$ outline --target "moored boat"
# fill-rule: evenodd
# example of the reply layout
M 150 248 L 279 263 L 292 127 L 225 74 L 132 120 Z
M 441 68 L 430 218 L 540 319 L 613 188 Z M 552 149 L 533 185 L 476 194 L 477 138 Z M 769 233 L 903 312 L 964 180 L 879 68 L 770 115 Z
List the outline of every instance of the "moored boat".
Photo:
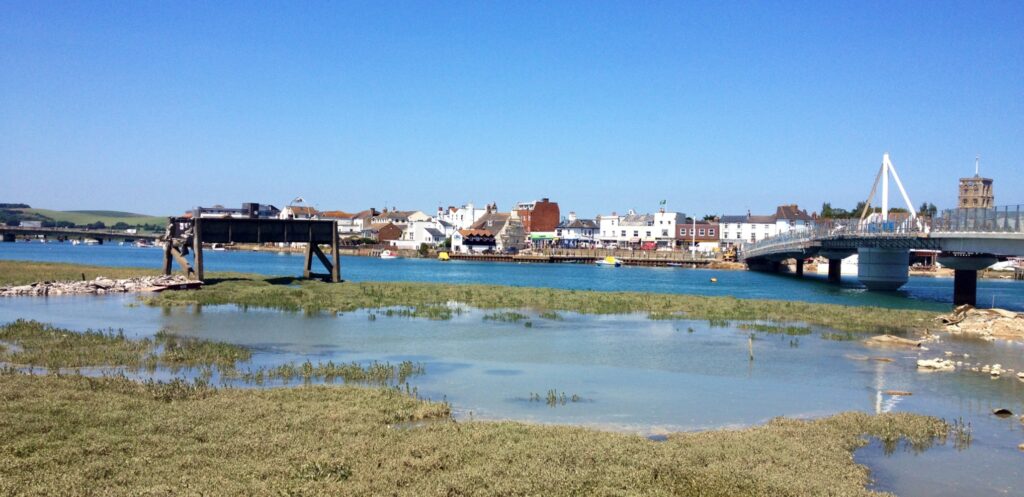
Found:
M 385 250 L 381 252 L 379 257 L 382 259 L 394 259 L 398 258 L 398 255 L 393 252 L 389 250 Z
M 598 260 L 594 263 L 599 266 L 606 267 L 620 267 L 623 263 L 618 259 L 612 256 L 608 256 L 603 259 Z

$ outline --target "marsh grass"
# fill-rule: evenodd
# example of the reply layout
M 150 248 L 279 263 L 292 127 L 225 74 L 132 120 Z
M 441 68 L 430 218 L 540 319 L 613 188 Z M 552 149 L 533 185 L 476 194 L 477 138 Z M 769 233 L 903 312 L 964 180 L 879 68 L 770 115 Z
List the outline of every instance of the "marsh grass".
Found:
M 17 285 L 23 285 L 43 281 L 70 281 L 91 280 L 101 276 L 114 279 L 122 279 L 146 276 L 155 276 L 161 274 L 160 270 L 152 268 L 133 268 L 98 266 L 77 264 L 23 261 L 0 260 L 0 286 Z M 209 280 L 219 280 L 237 278 L 250 278 L 255 275 L 224 272 L 210 272 L 206 275 Z
M 487 321 L 508 322 L 516 323 L 528 319 L 527 315 L 518 312 L 510 311 L 502 311 L 500 312 L 488 313 L 483 316 L 483 320 Z
M 146 338 L 135 340 L 127 338 L 122 330 L 95 330 L 73 331 L 30 320 L 18 320 L 0 326 L 0 340 L 17 347 L 0 350 L 0 361 L 23 366 L 38 366 L 53 370 L 88 367 L 123 367 L 133 370 L 145 369 L 152 370 L 158 367 L 165 367 L 173 371 L 183 368 L 203 368 L 216 367 L 222 371 L 234 368 L 237 363 L 247 361 L 251 358 L 251 352 L 247 348 L 231 344 L 175 335 L 165 331 L 158 332 L 153 339 Z
M 802 336 L 812 334 L 811 328 L 803 326 L 799 326 L 776 324 L 752 323 L 741 323 L 736 327 L 740 329 L 760 332 L 770 334 L 781 334 L 791 336 Z
M 120 378 L 86 378 L 78 376 L 31 376 L 7 369 L 0 373 L 0 468 L 0 495 L 254 495 L 543 495 L 547 496 L 596 495 L 807 496 L 812 495 L 879 496 L 865 488 L 869 473 L 851 457 L 852 451 L 868 443 L 864 435 L 880 438 L 887 447 L 909 446 L 919 451 L 943 439 L 949 428 L 939 419 L 902 413 L 872 416 L 862 413 L 846 413 L 819 420 L 774 419 L 765 425 L 744 429 L 672 434 L 663 442 L 653 442 L 639 436 L 604 432 L 579 427 L 534 425 L 512 422 L 451 422 L 447 405 L 414 399 L 395 389 L 329 385 L 266 389 L 189 389 L 185 385 L 152 387 Z
M 211 305 L 228 304 L 289 310 L 322 310 L 335 312 L 396 307 L 441 306 L 453 301 L 483 309 L 521 309 L 542 312 L 572 311 L 587 314 L 615 314 L 642 313 L 656 319 L 707 319 L 710 326 L 730 326 L 732 321 L 800 322 L 858 333 L 888 333 L 903 335 L 912 330 L 933 327 L 932 313 L 924 311 L 861 307 L 776 300 L 739 299 L 727 297 L 629 292 L 602 292 L 502 286 L 388 282 L 331 284 L 314 281 L 303 282 L 296 287 L 275 284 L 267 279 L 251 278 L 210 284 L 197 291 L 163 293 L 147 300 L 154 305 L 207 304 Z
M 407 384 L 408 379 L 425 374 L 424 364 L 405 361 L 398 364 L 375 361 L 364 365 L 357 362 L 346 363 L 322 362 L 313 363 L 308 360 L 299 364 L 293 363 L 234 372 L 227 375 L 228 379 L 238 379 L 246 383 L 260 385 L 270 381 L 277 381 L 287 384 L 297 380 L 307 384 L 316 381 L 333 383 L 339 380 L 350 382 L 379 385 L 398 385 Z
M 0 340 L 18 346 L 14 349 L 0 351 L 0 361 L 21 365 L 40 366 L 48 369 L 116 365 L 139 367 L 148 353 L 152 350 L 152 344 L 147 341 L 136 341 L 128 339 L 121 330 L 90 330 L 75 332 L 35 321 L 19 320 L 0 326 Z

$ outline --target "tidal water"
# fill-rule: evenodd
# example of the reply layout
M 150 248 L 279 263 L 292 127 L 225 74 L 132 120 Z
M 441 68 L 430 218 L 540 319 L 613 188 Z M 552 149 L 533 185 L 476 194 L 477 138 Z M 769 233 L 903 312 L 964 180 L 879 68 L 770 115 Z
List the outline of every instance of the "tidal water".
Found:
M 181 334 L 253 347 L 252 368 L 307 361 L 413 361 L 423 363 L 427 374 L 411 379 L 421 396 L 450 402 L 459 419 L 511 419 L 531 422 L 570 424 L 656 436 L 667 432 L 748 426 L 763 423 L 775 416 L 818 417 L 849 410 L 872 412 L 916 412 L 969 423 L 974 441 L 963 451 L 948 443 L 917 453 L 903 446 L 889 455 L 876 443 L 858 451 L 855 458 L 871 468 L 874 488 L 909 496 L 1024 495 L 1024 454 L 1015 447 L 1024 441 L 1024 424 L 1015 416 L 1004 420 L 989 413 L 998 406 L 1024 415 L 1024 383 L 1012 377 L 993 379 L 978 373 L 923 373 L 916 370 L 915 359 L 967 353 L 971 360 L 1024 371 L 1024 345 L 946 338 L 926 351 L 871 349 L 856 341 L 824 341 L 819 330 L 802 337 L 756 333 L 753 362 L 748 358 L 748 332 L 734 326 L 714 327 L 705 321 L 655 321 L 639 315 L 595 316 L 562 313 L 557 321 L 528 313 L 531 326 L 483 319 L 484 311 L 468 308 L 445 322 L 386 316 L 378 311 L 358 311 L 341 315 L 293 313 L 222 306 L 157 308 L 141 305 L 134 296 L 0 298 L 0 323 L 26 317 L 73 329 L 123 328 L 130 336 L 148 336 L 163 328 Z M 478 263 L 413 259 L 385 260 L 343 256 L 342 275 L 348 281 L 414 281 L 497 284 L 578 289 L 647 291 L 941 310 L 950 308 L 951 279 L 914 277 L 900 292 L 868 293 L 852 278 L 836 286 L 810 275 L 803 278 L 752 272 L 657 268 L 604 269 L 587 265 Z M 159 267 L 161 251 L 114 245 L 76 247 L 69 244 L 0 243 L 0 259 L 66 262 L 116 266 Z M 288 253 L 208 251 L 207 270 L 292 275 L 301 273 L 302 256 Z M 984 280 L 979 281 L 979 302 L 1024 311 L 1024 283 Z M 544 397 L 550 389 L 580 400 L 554 406 L 530 400 L 532 393 Z M 913 392 L 904 397 L 885 394 L 889 389 Z
M 806 275 L 800 279 L 791 276 L 742 271 L 628 267 L 609 269 L 586 264 L 526 264 L 456 261 L 444 262 L 428 259 L 406 259 L 384 260 L 375 258 L 343 256 L 341 260 L 342 277 L 349 281 L 405 281 L 492 284 L 614 291 L 636 291 L 805 301 L 809 302 L 939 310 L 948 309 L 952 301 L 952 278 L 914 277 L 897 292 L 869 292 L 852 277 L 845 277 L 841 285 L 829 284 L 819 275 Z M 160 268 L 163 263 L 160 249 L 108 244 L 96 246 L 72 245 L 68 243 L 0 243 L 0 259 L 78 263 L 108 266 Z M 300 254 L 267 252 L 205 251 L 206 271 L 229 271 L 281 276 L 301 274 L 303 260 Z M 981 307 L 991 306 L 1024 311 L 1024 283 L 1004 280 L 979 280 L 978 285 L 978 302 Z
M 859 341 L 830 341 L 819 337 L 822 330 L 800 337 L 756 333 L 753 362 L 748 358 L 748 331 L 734 326 L 712 326 L 706 321 L 655 321 L 639 315 L 596 316 L 562 313 L 559 319 L 544 319 L 525 310 L 530 324 L 484 320 L 485 311 L 467 308 L 444 321 L 387 316 L 375 309 L 337 315 L 294 313 L 221 306 L 159 308 L 141 305 L 134 296 L 70 297 L 0 299 L 0 323 L 26 317 L 74 329 L 123 328 L 129 336 L 148 336 L 159 330 L 248 346 L 255 350 L 252 367 L 306 361 L 360 362 L 409 360 L 422 363 L 427 373 L 411 380 L 421 396 L 450 402 L 459 419 L 511 419 L 532 422 L 580 425 L 652 436 L 677 431 L 737 427 L 763 423 L 775 416 L 818 417 L 849 410 L 872 412 L 915 412 L 970 423 L 974 441 L 963 451 L 948 443 L 918 453 L 903 447 L 888 455 L 876 443 L 857 452 L 857 460 L 871 467 L 875 488 L 907 496 L 1024 495 L 1024 454 L 1015 448 L 1024 441 L 1024 425 L 1016 417 L 1001 419 L 990 414 L 994 407 L 1007 407 L 1019 415 L 1024 409 L 1024 382 L 1011 377 L 996 379 L 977 373 L 923 373 L 916 370 L 915 359 L 969 353 L 971 362 L 998 363 L 1018 371 L 1024 368 L 1024 345 L 949 338 L 928 345 L 928 351 L 867 348 Z M 533 393 L 545 396 L 548 389 L 579 397 L 580 401 L 553 406 L 528 400 Z M 885 394 L 890 389 L 913 392 L 903 397 Z

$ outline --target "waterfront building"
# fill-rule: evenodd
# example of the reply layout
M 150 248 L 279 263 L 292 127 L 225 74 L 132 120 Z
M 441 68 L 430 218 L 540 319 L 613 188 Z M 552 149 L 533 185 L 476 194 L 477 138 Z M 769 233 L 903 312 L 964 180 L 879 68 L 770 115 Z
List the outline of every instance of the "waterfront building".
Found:
M 486 213 L 488 209 L 482 208 L 476 208 L 473 203 L 467 203 L 460 207 L 450 206 L 446 208 L 438 208 L 437 219 L 453 226 L 457 229 L 468 229 Z M 497 210 L 496 205 L 487 207 L 493 207 L 493 210 Z
M 654 248 L 657 244 L 657 235 L 661 233 L 655 226 L 655 216 L 651 214 L 638 214 L 630 209 L 625 216 L 620 216 L 613 212 L 610 216 L 599 216 L 600 238 L 602 245 L 607 247 L 630 248 Z
M 801 210 L 795 203 L 778 206 L 775 215 L 752 215 L 749 210 L 746 215 L 726 215 L 721 217 L 719 229 L 721 246 L 725 248 L 753 242 L 794 230 L 801 230 L 809 228 L 813 224 L 813 220 L 805 210 Z
M 227 218 L 250 219 L 256 218 L 261 219 L 274 219 L 280 217 L 281 210 L 272 205 L 248 202 L 242 204 L 241 208 L 227 208 L 219 204 L 211 207 L 198 207 L 201 218 Z M 194 211 L 187 211 L 184 217 L 190 217 L 194 216 Z
M 435 247 L 444 242 L 446 238 L 445 234 L 439 226 L 440 221 L 430 219 L 424 220 L 413 221 L 408 224 L 403 231 L 401 236 L 391 244 L 400 249 L 419 249 L 421 245 L 425 244 L 431 247 Z
M 485 230 L 491 233 L 495 238 L 495 249 L 501 251 L 513 248 L 518 249 L 524 246 L 526 239 L 526 234 L 521 221 L 514 211 L 510 213 L 500 213 L 489 210 L 470 228 L 474 230 Z
M 658 212 L 654 214 L 654 220 L 653 231 L 656 244 L 658 248 L 674 248 L 678 246 L 677 241 L 677 226 L 686 220 L 683 214 L 675 212 L 668 212 L 662 207 Z
M 457 231 L 452 237 L 452 250 L 457 253 L 466 253 L 492 251 L 497 250 L 497 242 L 494 234 L 487 230 L 473 229 L 463 229 Z
M 282 209 L 279 216 L 280 219 L 317 219 L 319 213 L 315 208 L 308 206 L 289 205 Z
M 530 202 L 521 202 L 515 205 L 513 210 L 517 215 L 521 222 L 524 230 L 526 234 L 531 234 L 535 232 L 545 233 L 549 233 L 553 235 L 561 218 L 559 207 L 557 202 L 552 202 L 547 198 L 541 198 L 543 199 Z
M 375 240 L 379 243 L 388 243 L 400 239 L 404 230 L 392 222 L 385 223 L 369 224 L 365 226 L 361 232 L 362 237 Z
M 405 226 L 414 221 L 423 221 L 430 220 L 431 217 L 421 211 L 408 210 L 410 211 L 401 211 L 393 209 L 390 210 L 386 208 L 383 211 L 372 216 L 371 215 L 370 224 L 377 224 L 392 223 L 399 226 Z
M 578 219 L 575 212 L 570 212 L 567 219 L 563 220 L 556 228 L 555 236 L 558 241 L 558 245 L 565 248 L 584 248 L 593 246 L 597 240 L 597 235 L 599 231 L 599 225 L 595 220 L 587 219 Z
M 710 220 L 695 220 L 689 217 L 685 222 L 681 223 L 677 231 L 677 237 L 678 245 L 694 251 L 703 252 L 713 252 L 718 250 L 720 246 L 719 222 Z

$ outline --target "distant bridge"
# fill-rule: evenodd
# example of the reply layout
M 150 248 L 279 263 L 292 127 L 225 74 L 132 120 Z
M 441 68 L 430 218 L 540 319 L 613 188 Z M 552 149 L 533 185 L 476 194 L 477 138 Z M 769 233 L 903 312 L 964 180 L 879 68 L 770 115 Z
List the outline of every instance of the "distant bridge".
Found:
M 792 231 L 742 246 L 737 257 L 753 269 L 777 270 L 783 260 L 796 259 L 796 274 L 802 275 L 804 258 L 819 256 L 829 259 L 829 281 L 839 282 L 841 259 L 858 253 L 858 279 L 870 290 L 895 290 L 908 281 L 909 250 L 939 250 L 938 261 L 944 266 L 954 269 L 954 304 L 976 304 L 976 272 L 1010 256 L 1024 256 L 1024 205 L 1014 205 L 988 209 L 980 208 L 947 210 L 931 221 L 913 217 L 901 223 L 890 221 L 867 222 L 854 220 L 820 223 L 808 229 Z
M 101 242 L 105 240 L 120 239 L 145 240 L 154 241 L 160 238 L 160 234 L 150 233 L 129 233 L 123 230 L 88 229 L 84 228 L 59 228 L 55 227 L 45 228 L 39 228 L 15 226 L 0 226 L 0 233 L 5 241 L 13 241 L 18 237 L 43 237 L 59 239 L 92 239 Z

